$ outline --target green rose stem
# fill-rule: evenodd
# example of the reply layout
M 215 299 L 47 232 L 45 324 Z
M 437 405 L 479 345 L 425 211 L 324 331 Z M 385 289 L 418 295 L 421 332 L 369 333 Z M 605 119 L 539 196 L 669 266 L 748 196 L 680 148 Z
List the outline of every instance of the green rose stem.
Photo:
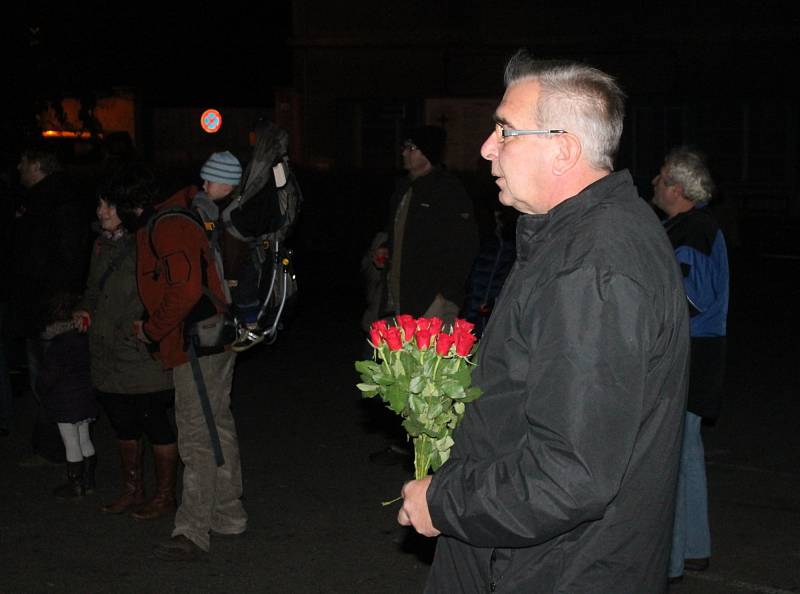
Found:
M 415 473 L 415 479 L 419 480 L 428 475 L 428 471 L 430 467 L 433 449 L 431 439 L 427 434 L 423 434 L 413 439 L 415 457 L 414 461 Z M 381 502 L 381 506 L 388 506 L 394 504 L 402 499 L 402 495 L 391 500 Z

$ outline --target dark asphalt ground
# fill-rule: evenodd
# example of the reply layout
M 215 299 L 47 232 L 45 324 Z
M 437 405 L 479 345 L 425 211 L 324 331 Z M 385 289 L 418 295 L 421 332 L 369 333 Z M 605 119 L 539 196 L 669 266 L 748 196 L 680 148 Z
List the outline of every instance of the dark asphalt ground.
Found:
M 151 557 L 152 546 L 170 535 L 171 519 L 142 524 L 124 516 L 106 516 L 97 509 L 118 493 L 118 465 L 111 429 L 105 416 L 96 423 L 95 442 L 100 460 L 97 494 L 78 501 L 58 501 L 49 492 L 63 480 L 63 467 L 19 468 L 16 463 L 27 454 L 33 411 L 30 394 L 16 397 L 17 416 L 11 437 L 0 438 L 0 593 L 164 593 L 173 592 L 420 593 L 427 575 L 433 542 L 415 536 L 395 524 L 396 507 L 383 508 L 379 501 L 395 497 L 411 472 L 400 468 L 370 465 L 366 455 L 387 443 L 379 426 L 382 413 L 375 402 L 359 400 L 352 363 L 363 351 L 359 329 L 360 301 L 357 287 L 329 266 L 301 270 L 302 309 L 293 325 L 273 347 L 260 346 L 239 359 L 234 390 L 234 410 L 239 429 L 249 530 L 240 537 L 213 539 L 211 553 L 198 563 L 168 564 Z M 689 594 L 800 593 L 800 439 L 798 435 L 798 292 L 794 280 L 800 272 L 800 260 L 759 259 L 737 263 L 733 273 L 734 293 L 731 303 L 729 368 L 725 410 L 716 426 L 705 428 L 714 552 L 710 570 L 687 577 L 670 591 Z

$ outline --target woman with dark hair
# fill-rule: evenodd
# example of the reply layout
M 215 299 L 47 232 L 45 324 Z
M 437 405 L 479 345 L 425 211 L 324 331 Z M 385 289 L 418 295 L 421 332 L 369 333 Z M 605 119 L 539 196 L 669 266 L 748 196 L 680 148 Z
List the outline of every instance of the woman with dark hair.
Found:
M 131 210 L 117 207 L 121 205 L 143 207 L 151 205 L 155 196 L 153 177 L 149 170 L 138 164 L 126 164 L 116 171 L 99 190 L 97 214 L 101 232 L 94 245 L 86 291 L 80 307 L 75 316 L 90 339 L 92 381 L 117 436 L 121 460 L 123 491 L 117 499 L 102 508 L 104 512 L 117 514 L 133 509 L 132 517 L 143 520 L 155 519 L 176 509 L 175 491 L 177 457 L 176 437 L 168 411 L 175 405 L 171 373 L 151 357 L 146 347 L 133 334 L 133 322 L 141 319 L 144 309 L 138 294 L 136 282 L 136 219 L 123 215 Z M 146 504 L 142 472 L 143 438 L 146 434 L 153 451 L 157 486 L 155 494 Z

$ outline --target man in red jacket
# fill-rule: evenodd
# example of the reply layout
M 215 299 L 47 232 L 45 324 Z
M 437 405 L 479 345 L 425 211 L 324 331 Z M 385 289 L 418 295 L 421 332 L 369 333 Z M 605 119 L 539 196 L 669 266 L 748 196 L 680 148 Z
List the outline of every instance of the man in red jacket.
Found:
M 199 204 L 209 207 L 239 183 L 242 169 L 237 159 L 229 153 L 214 153 L 201 171 L 205 193 L 193 187 L 185 188 L 153 210 L 142 204 L 117 204 L 121 217 L 131 214 L 137 217 L 137 278 L 141 298 L 148 317 L 135 324 L 134 331 L 139 339 L 151 346 L 156 357 L 173 372 L 179 452 L 184 463 L 183 492 L 171 539 L 155 548 L 153 554 L 161 560 L 191 561 L 210 549 L 210 534 L 237 535 L 245 531 L 248 517 L 241 503 L 242 488 L 241 469 L 236 428 L 230 409 L 230 398 L 235 356 L 226 346 L 194 347 L 196 357 L 193 361 L 186 327 L 219 314 L 230 301 L 218 258 L 202 226 L 185 213 L 164 214 L 166 210 L 175 208 L 194 209 Z M 203 392 L 207 392 L 207 410 L 204 414 Z M 214 442 L 213 433 L 218 435 L 218 449 Z

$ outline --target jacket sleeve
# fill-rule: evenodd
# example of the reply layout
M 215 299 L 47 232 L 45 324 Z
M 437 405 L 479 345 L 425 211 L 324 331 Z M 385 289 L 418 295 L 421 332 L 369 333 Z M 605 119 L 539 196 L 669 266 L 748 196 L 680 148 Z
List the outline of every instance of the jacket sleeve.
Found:
M 713 261 L 710 254 L 706 254 L 690 246 L 680 246 L 675 249 L 675 254 L 682 271 L 684 288 L 690 305 L 690 315 L 694 316 L 707 310 L 718 298 L 718 293 L 713 284 L 716 276 L 713 271 Z
M 203 250 L 207 242 L 204 233 L 196 224 L 184 217 L 175 216 L 161 219 L 152 231 L 154 246 L 159 257 L 158 270 L 164 284 L 163 295 L 160 302 L 151 312 L 143 327 L 145 334 L 154 341 L 159 341 L 181 324 L 202 296 L 202 268 Z
M 506 340 L 515 342 L 520 361 L 509 361 L 510 383 L 520 386 L 522 436 L 496 456 L 451 458 L 434 476 L 428 492 L 428 501 L 434 526 L 444 533 L 479 547 L 524 547 L 541 543 L 587 522 L 602 518 L 618 491 L 632 452 L 643 414 L 643 394 L 647 360 L 645 342 L 652 341 L 649 306 L 642 288 L 629 278 L 592 269 L 577 269 L 556 279 L 523 302 L 517 328 Z M 498 393 L 486 397 L 509 398 L 508 406 L 517 408 L 516 394 Z M 503 427 L 489 427 L 494 431 L 503 431 Z

